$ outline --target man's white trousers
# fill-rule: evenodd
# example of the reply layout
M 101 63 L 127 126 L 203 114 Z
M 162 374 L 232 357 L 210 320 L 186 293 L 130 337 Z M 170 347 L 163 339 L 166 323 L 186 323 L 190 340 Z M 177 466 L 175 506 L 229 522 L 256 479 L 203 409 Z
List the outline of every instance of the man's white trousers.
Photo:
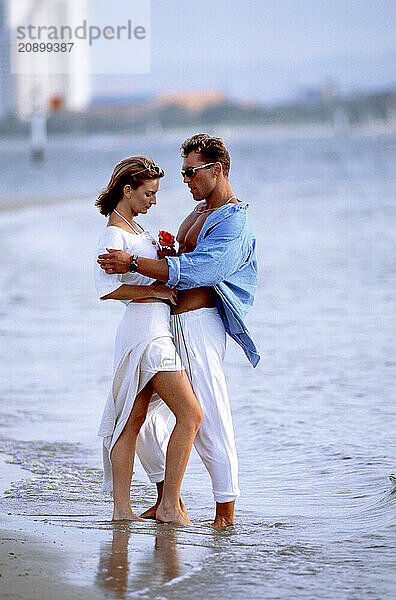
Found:
M 216 308 L 202 308 L 171 316 L 171 327 L 175 345 L 192 384 L 195 393 L 204 413 L 203 421 L 194 443 L 196 449 L 211 477 L 214 500 L 221 503 L 233 501 L 239 496 L 238 477 L 238 465 L 230 405 L 222 366 L 226 347 L 226 334 L 223 323 Z M 169 437 L 167 424 L 170 416 L 170 411 L 158 396 L 154 396 L 149 406 L 148 415 L 137 439 L 137 451 L 139 458 L 151 481 L 156 483 L 164 480 L 166 449 Z

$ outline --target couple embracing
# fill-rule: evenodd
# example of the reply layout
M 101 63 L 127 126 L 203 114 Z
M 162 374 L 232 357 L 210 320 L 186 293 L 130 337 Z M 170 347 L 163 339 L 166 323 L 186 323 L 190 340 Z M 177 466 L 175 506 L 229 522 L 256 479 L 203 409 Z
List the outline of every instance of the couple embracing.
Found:
M 233 195 L 229 180 L 230 158 L 223 140 L 201 133 L 188 139 L 181 146 L 183 161 L 181 174 L 197 205 L 181 224 L 177 237 L 180 250 L 163 257 L 155 239 L 134 220 L 137 215 L 144 214 L 155 204 L 160 180 L 164 175 L 163 170 L 150 159 L 140 156 L 125 159 L 116 166 L 109 183 L 96 202 L 101 213 L 110 219 L 100 239 L 95 274 L 97 291 L 101 299 L 114 299 L 125 303 L 126 309 L 116 335 L 113 379 L 98 433 L 103 438 L 104 490 L 114 493 L 113 520 L 142 520 L 148 518 L 181 524 L 190 524 L 179 490 L 193 443 L 211 478 L 216 510 L 213 526 L 232 526 L 235 501 L 239 496 L 238 465 L 229 400 L 222 366 L 226 345 L 226 332 L 240 345 L 253 366 L 259 362 L 259 354 L 243 320 L 253 303 L 257 280 L 256 243 L 247 218 L 247 205 Z M 131 509 L 130 492 L 135 450 L 152 484 L 156 483 L 158 496 L 156 503 L 139 517 Z M 175 416 L 175 425 L 171 434 L 168 430 L 169 408 Z

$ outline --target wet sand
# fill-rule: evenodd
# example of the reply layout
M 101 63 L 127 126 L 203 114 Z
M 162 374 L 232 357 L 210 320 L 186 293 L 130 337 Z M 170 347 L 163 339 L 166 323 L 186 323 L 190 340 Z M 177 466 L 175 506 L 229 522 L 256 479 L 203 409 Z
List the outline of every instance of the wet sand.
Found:
M 58 540 L 54 539 L 54 535 L 47 535 L 42 531 L 37 530 L 36 534 L 30 532 L 35 525 L 13 515 L 2 513 L 0 517 L 0 594 L 1 600 L 50 600 L 79 600 L 83 598 L 88 600 L 98 597 L 87 587 L 72 585 L 64 581 L 61 575 L 68 561 L 73 560 L 72 546 L 66 547 Z M 11 462 L 13 458 L 1 453 L 0 458 L 0 491 L 2 495 L 13 483 L 25 478 L 29 478 L 32 474 Z
M 134 596 L 134 592 L 145 598 L 165 597 L 162 593 L 163 588 L 174 585 L 188 587 L 188 581 L 183 582 L 201 569 L 200 565 L 209 553 L 208 548 L 196 548 L 194 541 L 199 542 L 193 527 L 179 528 L 150 521 L 135 523 L 92 520 L 91 515 L 41 514 L 33 515 L 0 517 L 0 596 L 2 600 L 85 600 L 110 598 L 124 598 Z M 213 530 L 209 533 L 219 542 L 224 533 Z
M 14 530 L 1 530 L 0 547 L 0 597 L 4 600 L 16 600 L 20 599 L 27 600 L 75 600 L 99 598 L 90 588 L 76 586 L 65 583 L 60 575 L 64 566 L 67 556 L 65 551 L 58 548 L 54 540 L 45 536 L 35 537 L 23 531 L 19 533 Z

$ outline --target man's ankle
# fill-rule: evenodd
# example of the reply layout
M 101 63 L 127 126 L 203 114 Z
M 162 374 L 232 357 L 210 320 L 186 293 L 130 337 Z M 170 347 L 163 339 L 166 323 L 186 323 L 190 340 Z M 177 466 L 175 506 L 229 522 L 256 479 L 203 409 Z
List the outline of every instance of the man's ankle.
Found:
M 223 520 L 229 524 L 233 523 L 234 512 L 235 506 L 235 500 L 233 501 L 222 503 L 216 501 L 216 508 L 215 521 L 223 521 Z
M 162 499 L 163 491 L 164 481 L 162 481 L 156 483 L 157 493 L 157 499 L 156 503 L 160 503 L 161 499 Z

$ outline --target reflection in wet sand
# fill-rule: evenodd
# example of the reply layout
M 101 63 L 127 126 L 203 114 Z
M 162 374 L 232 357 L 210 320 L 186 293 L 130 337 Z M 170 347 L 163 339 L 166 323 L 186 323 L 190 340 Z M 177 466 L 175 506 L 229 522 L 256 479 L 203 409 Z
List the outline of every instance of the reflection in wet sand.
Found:
M 139 543 L 139 551 L 136 555 L 137 561 L 133 555 L 136 548 L 129 544 L 131 535 L 136 532 L 132 524 L 125 522 L 114 524 L 112 543 L 104 543 L 101 547 L 98 567 L 96 577 L 96 584 L 101 588 L 112 592 L 119 598 L 125 598 L 128 591 L 134 591 L 163 584 L 181 575 L 181 570 L 177 546 L 177 534 L 173 526 L 161 525 L 157 527 L 154 545 L 154 551 L 147 553 L 144 557 L 144 551 Z
M 178 553 L 176 531 L 172 526 L 165 526 L 157 533 L 155 541 L 155 549 L 154 554 L 155 560 L 162 568 L 162 583 L 165 583 L 177 577 L 181 574 L 181 568 Z
M 96 581 L 99 586 L 107 590 L 113 591 L 120 598 L 124 598 L 126 594 L 128 582 L 128 545 L 130 533 L 128 524 L 124 525 L 118 524 L 113 528 L 113 539 L 111 544 L 107 543 L 102 545 L 100 555 Z

